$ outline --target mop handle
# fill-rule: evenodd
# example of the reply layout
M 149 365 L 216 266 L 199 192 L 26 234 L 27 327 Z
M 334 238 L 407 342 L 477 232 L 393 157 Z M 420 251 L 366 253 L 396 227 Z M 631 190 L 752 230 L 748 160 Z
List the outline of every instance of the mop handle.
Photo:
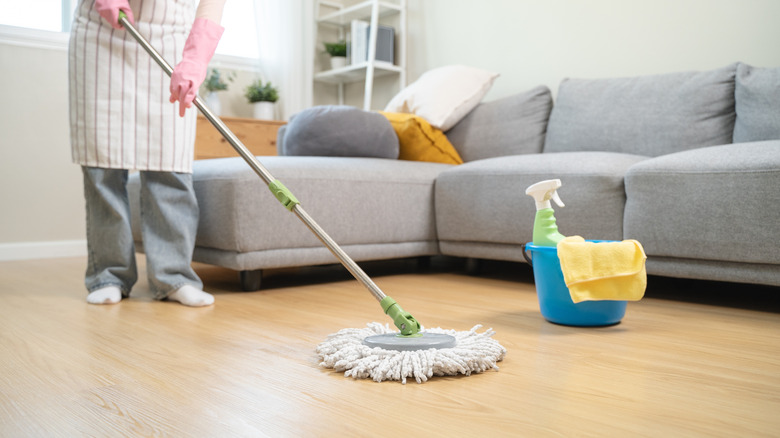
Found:
M 280 196 L 288 200 L 291 205 L 284 205 L 296 215 L 339 260 L 350 273 L 369 290 L 381 304 L 387 297 L 382 291 L 371 279 L 340 247 L 303 209 L 291 193 L 285 189 L 229 129 L 207 106 L 197 94 L 193 103 L 209 121 L 216 128 L 247 163 L 263 180 L 280 200 Z M 120 13 L 119 23 L 124 27 L 161 67 L 170 77 L 174 69 L 165 60 L 135 28 L 127 19 L 125 13 Z

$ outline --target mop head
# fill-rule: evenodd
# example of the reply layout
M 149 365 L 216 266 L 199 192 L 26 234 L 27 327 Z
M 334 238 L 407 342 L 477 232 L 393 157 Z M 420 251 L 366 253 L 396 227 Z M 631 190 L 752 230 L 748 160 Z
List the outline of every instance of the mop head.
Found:
M 507 350 L 491 337 L 496 333 L 491 329 L 477 334 L 480 324 L 467 331 L 460 332 L 435 328 L 423 330 L 424 332 L 445 334 L 455 337 L 457 342 L 456 347 L 410 351 L 396 351 L 363 345 L 363 340 L 369 336 L 396 333 L 387 326 L 375 322 L 362 329 L 348 328 L 331 335 L 317 347 L 316 351 L 321 360 L 320 366 L 337 371 L 344 371 L 345 376 L 357 379 L 370 378 L 378 382 L 385 380 L 400 380 L 404 385 L 408 377 L 413 377 L 419 384 L 434 376 L 480 373 L 490 369 L 498 370 L 496 363 L 504 358 Z

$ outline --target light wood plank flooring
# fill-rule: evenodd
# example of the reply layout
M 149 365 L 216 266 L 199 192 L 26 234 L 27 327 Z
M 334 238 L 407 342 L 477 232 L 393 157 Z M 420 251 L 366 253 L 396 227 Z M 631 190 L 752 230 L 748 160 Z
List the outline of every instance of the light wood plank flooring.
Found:
M 318 367 L 314 349 L 327 335 L 345 327 L 361 327 L 372 321 L 388 322 L 373 297 L 339 267 L 272 271 L 262 292 L 240 293 L 235 273 L 215 267 L 195 265 L 217 302 L 213 307 L 196 309 L 150 299 L 145 279 L 140 280 L 131 298 L 113 306 L 87 305 L 83 288 L 84 257 L 0 263 L 0 437 L 149 436 L 389 437 L 394 436 L 498 437 L 502 436 L 751 437 L 780 436 L 780 289 L 652 278 L 646 299 L 630 304 L 625 318 L 619 326 L 586 329 L 552 325 L 540 317 L 531 274 L 524 264 L 490 263 L 481 274 L 467 276 L 458 260 L 436 261 L 429 271 L 417 271 L 412 261 L 369 264 L 366 269 L 379 286 L 425 325 L 466 330 L 478 323 L 495 329 L 508 354 L 499 371 L 464 377 L 435 378 L 425 384 L 353 380 Z

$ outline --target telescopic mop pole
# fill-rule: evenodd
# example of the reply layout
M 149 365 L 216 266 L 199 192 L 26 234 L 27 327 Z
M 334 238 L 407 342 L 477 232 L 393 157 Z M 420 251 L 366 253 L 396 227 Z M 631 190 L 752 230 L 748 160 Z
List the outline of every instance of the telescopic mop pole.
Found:
M 225 124 L 211 111 L 200 97 L 196 95 L 194 103 L 204 116 L 223 136 L 245 161 L 266 184 L 283 206 L 295 214 L 317 237 L 352 275 L 369 290 L 380 303 L 385 313 L 389 315 L 403 335 L 407 336 L 416 334 L 420 330 L 420 325 L 409 313 L 404 311 L 392 298 L 386 295 L 372 280 L 314 220 L 305 211 L 296 198 L 284 185 L 271 174 Z M 127 18 L 125 14 L 120 12 L 119 22 L 133 37 L 170 77 L 174 69 L 139 32 Z

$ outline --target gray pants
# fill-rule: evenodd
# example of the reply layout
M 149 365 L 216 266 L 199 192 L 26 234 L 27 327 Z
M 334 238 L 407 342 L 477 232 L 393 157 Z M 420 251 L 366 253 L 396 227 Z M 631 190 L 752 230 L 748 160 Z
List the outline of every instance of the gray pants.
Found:
M 163 299 L 182 286 L 188 284 L 201 289 L 203 283 L 191 267 L 191 263 L 197 229 L 199 211 L 192 184 L 192 175 L 184 173 L 140 171 L 142 234 L 147 263 L 147 272 L 150 288 L 156 299 Z M 135 250 L 130 223 L 130 211 L 126 187 L 128 176 L 128 170 L 85 167 L 83 168 L 87 223 L 88 261 L 85 283 L 89 292 L 108 286 L 119 287 L 124 297 L 128 296 L 137 279 Z

